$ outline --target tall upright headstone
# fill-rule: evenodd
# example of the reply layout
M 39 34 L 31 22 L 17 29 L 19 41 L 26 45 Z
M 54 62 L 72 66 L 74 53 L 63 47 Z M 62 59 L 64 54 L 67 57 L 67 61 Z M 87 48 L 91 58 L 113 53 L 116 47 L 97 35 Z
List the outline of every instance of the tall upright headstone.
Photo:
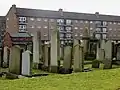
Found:
M 8 67 L 8 47 L 6 45 L 4 48 L 3 61 L 3 67 Z
M 22 70 L 21 74 L 27 76 L 31 75 L 31 63 L 32 63 L 30 54 L 32 53 L 28 50 L 22 53 Z
M 47 67 L 48 67 L 49 57 L 49 49 L 48 44 L 45 44 L 44 47 L 44 66 Z
M 39 59 L 39 54 L 40 56 L 39 51 L 39 39 L 38 32 L 33 33 L 34 36 L 33 37 L 33 68 L 36 68 L 37 69 L 40 62 Z
M 60 58 L 60 51 L 59 53 L 60 49 L 59 51 L 60 47 L 59 35 L 59 31 L 57 30 L 51 30 L 51 54 L 50 67 L 50 71 L 54 73 L 58 72 L 58 61 Z
M 20 47 L 16 45 L 17 46 L 13 46 L 11 49 L 10 54 L 9 69 L 9 72 L 15 74 L 19 74 L 17 75 L 21 74 L 21 58 L 22 54 L 21 56 L 21 51 Z
M 63 68 L 67 69 L 71 69 L 72 57 L 72 47 L 70 46 L 64 46 L 64 57 L 63 64 Z
M 0 50 L 0 68 L 2 65 L 2 50 Z
M 83 61 L 84 57 L 83 59 L 84 54 L 83 51 L 83 47 L 81 45 L 80 47 L 79 40 L 74 40 L 74 46 L 73 47 L 74 51 L 73 49 L 74 55 L 74 66 L 73 70 L 76 72 L 82 72 L 84 69 L 84 59 Z
M 105 49 L 105 56 L 104 65 L 104 69 L 111 69 L 112 67 L 112 43 L 109 39 L 107 42 L 106 40 Z
M 117 48 L 117 60 L 120 60 L 120 46 L 118 47 Z

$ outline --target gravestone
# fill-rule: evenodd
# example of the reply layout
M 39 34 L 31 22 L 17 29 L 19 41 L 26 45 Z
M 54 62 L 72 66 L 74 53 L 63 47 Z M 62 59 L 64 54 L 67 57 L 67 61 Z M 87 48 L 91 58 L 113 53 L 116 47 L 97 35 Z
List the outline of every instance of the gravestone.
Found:
M 112 43 L 109 39 L 107 42 L 106 40 L 105 47 L 105 56 L 104 65 L 104 69 L 111 69 L 112 67 Z
M 84 69 L 84 59 L 83 61 L 84 57 L 83 59 L 84 54 L 83 51 L 83 47 L 81 45 L 80 47 L 79 40 L 74 40 L 74 46 L 73 47 L 74 51 L 73 49 L 74 53 L 74 66 L 73 70 L 76 72 L 82 72 Z
M 50 71 L 54 73 L 57 73 L 58 71 L 58 61 L 60 58 L 60 51 L 59 53 L 60 49 L 59 51 L 60 47 L 59 35 L 59 31 L 57 30 L 51 30 L 51 50 L 49 51 L 51 51 L 50 55 L 51 53 L 50 66 Z
M 0 68 L 2 65 L 2 50 L 0 50 Z
M 7 68 L 8 66 L 8 47 L 6 46 L 5 45 L 4 49 L 3 53 L 4 51 L 3 58 L 3 67 Z
M 38 32 L 33 33 L 34 36 L 33 37 L 33 67 L 34 69 L 38 69 L 38 66 L 40 62 L 39 60 L 40 56 L 38 55 L 40 55 L 39 50 L 39 39 Z
M 31 64 L 32 66 L 31 62 L 32 64 L 31 55 L 30 56 L 31 52 L 28 50 L 22 53 L 22 75 L 28 76 L 31 75 Z
M 72 47 L 70 46 L 64 46 L 64 57 L 63 64 L 63 68 L 67 69 L 71 69 L 72 57 Z
M 120 46 L 118 47 L 117 48 L 117 60 L 120 60 Z
M 21 62 L 22 56 L 21 58 L 22 54 L 21 56 L 21 51 L 20 47 L 16 45 L 16 46 L 11 47 L 10 54 L 9 68 L 9 72 L 15 74 L 19 75 L 20 73 L 21 75 Z

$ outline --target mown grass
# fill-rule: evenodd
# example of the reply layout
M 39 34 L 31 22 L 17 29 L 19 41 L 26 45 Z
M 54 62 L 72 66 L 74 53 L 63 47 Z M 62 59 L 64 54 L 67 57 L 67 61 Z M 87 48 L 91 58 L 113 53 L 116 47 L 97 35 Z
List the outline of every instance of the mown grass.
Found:
M 120 88 L 120 68 L 111 69 L 107 70 L 102 70 L 102 66 L 101 65 L 101 69 L 94 69 L 93 71 L 89 72 L 75 73 L 68 75 L 51 74 L 50 75 L 45 77 L 31 78 L 27 78 L 15 80 L 7 80 L 3 78 L 0 78 L 0 90 L 118 90 L 116 89 Z M 85 66 L 88 67 L 92 67 L 89 65 Z M 114 67 L 116 67 L 115 65 Z

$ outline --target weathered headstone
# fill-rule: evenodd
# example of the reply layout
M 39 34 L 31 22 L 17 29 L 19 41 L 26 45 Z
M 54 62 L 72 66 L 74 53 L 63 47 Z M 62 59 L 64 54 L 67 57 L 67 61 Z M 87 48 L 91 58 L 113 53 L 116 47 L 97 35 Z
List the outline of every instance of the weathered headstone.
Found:
M 17 75 L 21 74 L 21 58 L 22 54 L 21 56 L 21 50 L 19 46 L 14 46 L 11 48 L 10 55 L 9 68 L 9 72 L 14 74 L 18 74 Z
M 105 56 L 104 65 L 104 69 L 111 69 L 112 67 L 112 44 L 110 40 L 108 40 L 107 42 L 106 40 L 105 49 Z
M 39 54 L 40 56 L 39 51 L 39 39 L 38 32 L 36 32 L 32 35 L 34 35 L 33 38 L 33 68 L 37 69 L 40 62 L 39 59 Z
M 58 71 L 58 61 L 60 58 L 60 54 L 59 56 L 60 52 L 59 53 L 60 49 L 59 51 L 60 47 L 59 36 L 59 31 L 57 30 L 51 30 L 51 54 L 50 67 L 50 71 L 54 73 L 57 73 Z
M 83 47 L 81 45 L 80 47 L 79 40 L 74 40 L 74 46 L 73 47 L 74 51 L 73 49 L 74 53 L 74 66 L 73 70 L 76 72 L 82 72 L 84 69 L 84 59 L 83 61 L 84 57 L 83 59 L 84 54 L 83 51 Z
M 117 50 L 117 60 L 120 60 L 120 47 L 118 47 Z
M 6 67 L 4 68 L 8 67 L 8 47 L 6 45 L 4 48 L 3 61 L 3 67 Z
M 28 76 L 31 75 L 31 63 L 32 63 L 30 54 L 32 53 L 28 50 L 22 53 L 22 75 Z
M 63 68 L 68 69 L 72 68 L 71 67 L 72 60 L 71 62 L 72 58 L 72 47 L 70 46 L 65 46 L 64 49 L 64 55 Z

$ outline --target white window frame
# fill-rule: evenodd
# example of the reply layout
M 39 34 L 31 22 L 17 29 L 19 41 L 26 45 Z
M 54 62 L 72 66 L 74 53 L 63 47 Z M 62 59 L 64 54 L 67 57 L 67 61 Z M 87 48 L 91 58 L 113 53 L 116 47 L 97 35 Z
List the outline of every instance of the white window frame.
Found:
M 31 21 L 34 21 L 34 18 L 30 18 Z
M 37 21 L 41 21 L 41 18 L 37 18 Z
M 26 21 L 26 17 L 19 17 L 19 21 Z
M 46 18 L 44 18 L 44 22 L 47 22 L 49 20 Z
M 35 28 L 36 27 L 32 25 L 31 28 Z
M 80 20 L 80 23 L 83 23 L 83 20 Z
M 88 23 L 88 21 L 85 21 L 85 23 Z
M 42 27 L 40 26 L 36 27 L 40 29 Z
M 93 22 L 94 21 L 90 21 L 91 25 Z
M 44 26 L 45 29 L 49 28 L 47 27 L 49 26 Z
M 78 28 L 79 27 L 75 27 L 73 28 L 77 30 Z
M 66 24 L 69 25 L 72 23 L 72 20 L 66 20 Z
M 75 20 L 75 23 L 78 23 L 78 20 Z

